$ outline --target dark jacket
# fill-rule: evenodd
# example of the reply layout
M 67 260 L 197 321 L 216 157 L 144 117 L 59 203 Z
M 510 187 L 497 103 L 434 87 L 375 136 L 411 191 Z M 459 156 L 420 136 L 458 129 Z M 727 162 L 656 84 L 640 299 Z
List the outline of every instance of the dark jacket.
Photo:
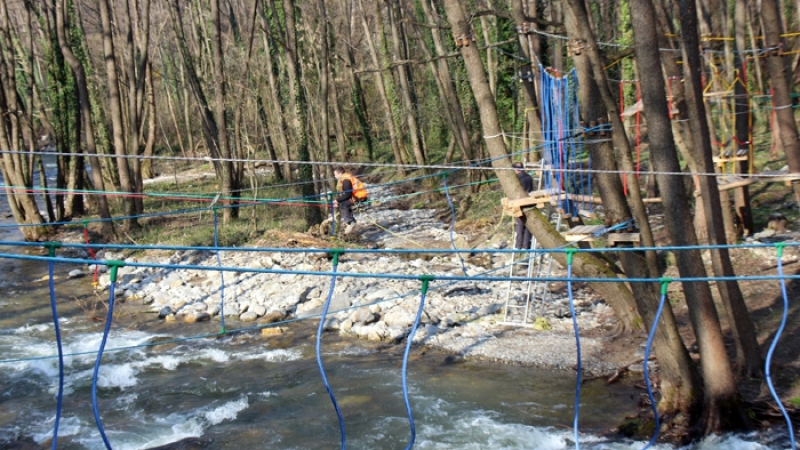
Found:
M 349 200 L 353 197 L 353 187 L 351 181 L 347 179 L 342 181 L 342 191 L 341 195 L 337 198 L 337 202 L 343 202 Z
M 518 179 L 527 194 L 534 190 L 534 185 L 532 177 L 528 173 L 523 171 L 517 174 Z

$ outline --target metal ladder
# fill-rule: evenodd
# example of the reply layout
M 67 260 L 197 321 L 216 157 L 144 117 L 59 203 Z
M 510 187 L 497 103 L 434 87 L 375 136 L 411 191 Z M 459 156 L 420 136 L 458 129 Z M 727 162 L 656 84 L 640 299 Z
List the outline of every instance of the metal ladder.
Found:
M 550 296 L 549 286 L 550 282 L 537 280 L 520 282 L 508 280 L 506 298 L 502 325 L 532 326 L 535 315 L 534 310 L 536 302 L 540 302 L 539 317 L 544 314 L 545 304 Z M 551 254 L 547 252 L 541 252 L 531 253 L 529 258 L 525 258 L 515 261 L 518 252 L 510 252 L 508 277 L 523 276 L 527 278 L 551 278 L 554 262 Z M 562 212 L 555 207 L 547 218 L 555 225 L 556 229 L 560 231 L 562 224 Z M 536 239 L 532 236 L 531 249 L 536 250 L 542 248 Z M 522 274 L 515 270 L 520 264 L 527 262 L 525 273 Z M 543 184 L 543 177 L 539 175 L 537 185 L 540 190 Z M 514 227 L 511 242 L 515 242 L 516 230 Z M 537 170 L 537 174 L 541 174 L 545 171 Z

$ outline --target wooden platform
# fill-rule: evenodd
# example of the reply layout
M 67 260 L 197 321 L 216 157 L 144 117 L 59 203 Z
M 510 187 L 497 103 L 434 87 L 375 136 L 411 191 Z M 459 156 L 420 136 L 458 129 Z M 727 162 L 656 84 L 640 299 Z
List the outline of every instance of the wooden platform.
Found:
M 594 196 L 562 193 L 552 190 L 539 190 L 529 193 L 529 197 L 512 200 L 504 197 L 501 201 L 503 208 L 503 214 L 515 217 L 522 217 L 522 213 L 521 208 L 527 206 L 534 206 L 538 208 L 542 208 L 546 205 L 558 206 L 559 202 L 568 199 L 577 202 L 603 204 L 599 196 Z
M 641 237 L 640 233 L 609 233 L 607 239 L 607 243 L 609 247 L 613 247 L 618 244 L 627 243 L 631 243 L 635 246 L 639 246 L 641 241 Z
M 565 239 L 569 242 L 573 242 L 582 241 L 587 242 L 595 240 L 600 235 L 605 233 L 606 227 L 603 225 L 581 225 L 573 228 L 564 233 Z
M 751 185 L 757 183 L 769 183 L 782 182 L 789 186 L 793 181 L 800 180 L 800 175 L 794 175 L 787 172 L 779 171 L 768 171 L 753 176 L 731 175 L 721 176 L 717 178 L 718 186 L 718 190 L 729 190 Z

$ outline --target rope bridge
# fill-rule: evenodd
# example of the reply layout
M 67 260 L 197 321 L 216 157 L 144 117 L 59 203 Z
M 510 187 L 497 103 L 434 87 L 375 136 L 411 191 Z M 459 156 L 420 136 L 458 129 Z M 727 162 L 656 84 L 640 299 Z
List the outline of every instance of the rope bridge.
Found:
M 776 281 L 780 283 L 784 306 L 781 323 L 771 344 L 765 363 L 766 379 L 771 393 L 786 420 L 792 448 L 796 450 L 792 423 L 772 384 L 770 368 L 775 349 L 785 327 L 789 310 L 786 280 L 800 280 L 800 275 L 783 274 L 782 259 L 785 247 L 800 247 L 800 243 L 778 243 L 773 245 L 752 244 L 717 246 L 595 249 L 558 248 L 525 250 L 533 258 L 539 253 L 565 253 L 567 263 L 567 277 L 549 277 L 546 281 L 566 281 L 577 351 L 577 371 L 573 427 L 575 435 L 575 448 L 579 450 L 579 408 L 582 373 L 580 349 L 580 338 L 573 297 L 573 282 L 627 282 L 660 283 L 661 297 L 654 322 L 651 326 L 645 350 L 644 377 L 656 424 L 654 434 L 644 448 L 650 447 L 657 441 L 660 420 L 650 382 L 647 364 L 657 323 L 666 300 L 667 287 L 671 282 L 742 280 Z M 104 247 L 119 249 L 144 250 L 160 249 L 213 251 L 218 256 L 220 251 L 259 252 L 326 253 L 332 256 L 332 270 L 328 272 L 222 266 L 220 259 L 217 267 L 189 265 L 145 263 L 58 257 L 56 251 L 63 247 L 90 249 L 90 245 L 53 242 L 37 243 L 0 241 L 0 246 L 29 247 L 40 247 L 47 250 L 47 256 L 6 253 L 0 253 L 0 258 L 48 262 L 50 301 L 56 333 L 57 355 L 0 361 L 4 364 L 22 361 L 59 358 L 59 385 L 52 448 L 56 448 L 62 405 L 64 371 L 63 358 L 68 355 L 63 354 L 56 307 L 53 268 L 55 263 L 85 265 L 98 264 L 107 266 L 110 272 L 109 303 L 105 326 L 92 377 L 92 403 L 96 424 L 107 449 L 113 448 L 104 430 L 97 402 L 97 379 L 104 352 L 117 351 L 167 343 L 147 344 L 105 350 L 105 346 L 113 317 L 115 290 L 118 269 L 125 266 L 193 270 L 215 270 L 221 272 L 242 272 L 305 275 L 331 278 L 331 286 L 322 314 L 249 328 L 226 330 L 224 322 L 219 333 L 173 340 L 182 341 L 276 326 L 294 321 L 319 317 L 316 345 L 316 353 L 321 377 L 330 397 L 339 421 L 341 437 L 341 448 L 345 450 L 346 440 L 344 422 L 332 389 L 326 378 L 320 351 L 323 328 L 337 277 L 369 278 L 399 280 L 416 280 L 422 282 L 419 306 L 415 320 L 406 339 L 402 370 L 403 395 L 408 415 L 410 439 L 405 450 L 413 448 L 416 436 L 415 425 L 408 396 L 407 381 L 408 358 L 414 335 L 425 307 L 425 297 L 431 283 L 439 282 L 443 288 L 449 282 L 468 281 L 476 283 L 499 281 L 532 281 L 530 277 L 493 276 L 492 271 L 471 275 L 451 275 L 337 272 L 339 257 L 346 253 L 363 254 L 499 253 L 522 251 L 511 249 L 471 249 L 467 250 L 449 249 L 391 249 L 387 250 L 347 249 L 226 248 L 217 246 L 216 238 L 214 247 L 108 245 Z M 772 248 L 776 249 L 777 271 L 776 275 L 725 277 L 642 278 L 614 279 L 573 277 L 572 272 L 574 254 L 581 252 L 663 250 L 701 250 L 722 248 Z M 388 299 L 377 299 L 382 302 Z

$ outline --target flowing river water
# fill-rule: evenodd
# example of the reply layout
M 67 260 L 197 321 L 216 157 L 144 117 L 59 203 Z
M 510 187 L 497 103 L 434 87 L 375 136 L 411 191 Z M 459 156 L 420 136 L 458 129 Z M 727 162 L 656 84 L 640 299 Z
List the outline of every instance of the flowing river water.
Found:
M 165 323 L 127 303 L 119 303 L 98 376 L 98 408 L 107 437 L 114 449 L 147 449 L 193 437 L 200 438 L 195 448 L 224 449 L 328 449 L 341 447 L 337 416 L 320 377 L 315 357 L 316 320 L 293 324 L 287 333 L 274 337 L 243 333 L 218 336 L 220 322 L 188 324 Z M 416 427 L 415 449 L 575 449 L 572 432 L 575 373 L 538 371 L 523 367 L 463 360 L 415 346 L 409 359 L 408 384 L 410 402 Z M 49 448 L 55 422 L 58 385 L 57 349 L 49 297 L 47 263 L 0 258 L 0 448 Z M 410 434 L 401 386 L 402 346 L 382 346 L 325 333 L 321 350 L 327 377 L 337 397 L 345 423 L 347 449 L 399 449 L 407 446 Z M 89 278 L 68 279 L 69 266 L 55 264 L 55 286 L 65 358 L 63 409 L 59 426 L 58 449 L 105 449 L 95 421 L 91 399 L 92 374 L 104 324 L 93 317 L 105 317 L 107 293 L 95 294 Z M 607 385 L 601 379 L 583 384 L 580 403 L 580 446 L 585 449 L 640 449 L 646 444 L 603 435 L 637 410 L 636 403 L 643 391 L 624 383 Z M 694 449 L 787 449 L 786 429 L 756 434 L 713 437 L 690 447 Z M 22 235 L 14 228 L 0 228 L 0 240 L 20 240 Z M 6 201 L 0 202 L 0 220 L 10 222 Z

